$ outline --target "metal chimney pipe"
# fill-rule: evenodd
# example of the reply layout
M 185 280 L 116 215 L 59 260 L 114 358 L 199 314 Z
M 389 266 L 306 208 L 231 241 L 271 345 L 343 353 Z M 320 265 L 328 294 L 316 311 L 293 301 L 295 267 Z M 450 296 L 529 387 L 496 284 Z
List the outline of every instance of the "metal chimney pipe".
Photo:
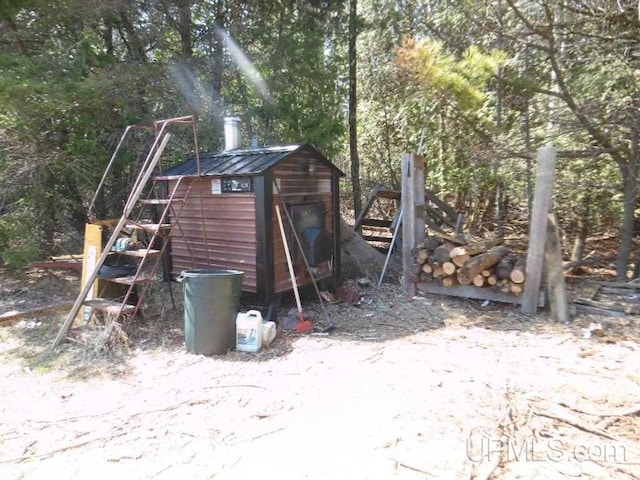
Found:
M 240 147 L 240 131 L 241 119 L 238 117 L 224 117 L 224 151 L 232 150 L 236 149 Z

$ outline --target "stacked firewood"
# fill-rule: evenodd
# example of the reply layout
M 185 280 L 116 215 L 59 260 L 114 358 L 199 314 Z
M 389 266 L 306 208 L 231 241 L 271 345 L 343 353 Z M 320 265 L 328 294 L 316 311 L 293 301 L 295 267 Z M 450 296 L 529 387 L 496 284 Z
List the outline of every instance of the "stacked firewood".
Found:
M 415 261 L 411 268 L 412 279 L 413 283 L 426 282 L 438 282 L 447 287 L 451 287 L 455 285 L 474 285 L 478 287 L 491 287 L 504 293 L 521 294 L 524 288 L 525 276 L 525 258 L 514 255 L 501 238 L 487 239 L 465 244 L 453 238 L 444 239 L 436 236 L 430 236 L 412 251 Z

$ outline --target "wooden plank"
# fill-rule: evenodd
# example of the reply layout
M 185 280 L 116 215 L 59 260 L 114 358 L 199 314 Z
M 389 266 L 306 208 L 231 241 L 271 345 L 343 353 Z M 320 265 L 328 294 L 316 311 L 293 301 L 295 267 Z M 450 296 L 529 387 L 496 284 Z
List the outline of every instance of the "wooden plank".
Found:
M 353 228 L 356 232 L 360 232 L 361 223 L 364 219 L 368 213 L 379 194 L 382 189 L 382 186 L 376 186 L 370 194 L 358 218 L 357 218 Z
M 628 301 L 640 301 L 640 293 L 634 291 L 634 290 L 616 287 L 599 286 L 599 292 L 603 294 L 617 295 L 623 297 Z M 596 299 L 593 296 L 592 299 Z
M 119 313 L 126 314 L 131 314 L 135 309 L 135 305 L 125 304 L 120 312 L 122 304 L 119 302 L 105 299 L 97 298 L 96 299 L 85 301 L 84 304 L 89 307 L 95 310 L 102 311 L 106 313 L 115 314 Z
M 141 249 L 112 252 L 119 255 L 135 257 L 140 258 L 147 257 L 147 258 L 151 257 L 156 256 L 160 253 L 160 250 L 154 249 L 150 249 L 146 255 L 147 249 L 143 248 Z
M 455 236 L 452 236 L 442 232 L 438 231 L 433 231 L 435 232 L 431 232 L 431 235 L 448 241 L 457 245 L 465 245 L 467 242 L 464 238 Z
M 73 305 L 73 302 L 69 301 L 65 301 L 19 311 L 15 310 L 6 312 L 0 315 L 0 325 L 7 325 L 23 317 L 35 315 L 60 309 L 66 309 Z
M 640 283 L 636 283 L 616 282 L 600 282 L 599 285 L 605 287 L 613 287 L 632 290 L 636 290 L 640 289 Z
M 403 154 L 402 165 L 402 192 L 401 199 L 403 215 L 402 229 L 403 275 L 403 286 L 405 294 L 412 297 L 415 293 L 415 285 L 411 280 L 410 268 L 413 263 L 412 249 L 418 244 L 423 242 L 425 237 L 425 220 L 424 197 L 425 184 L 424 157 L 410 154 Z
M 377 227 L 390 228 L 393 221 L 389 220 L 377 219 L 366 218 L 361 221 L 360 225 L 363 227 Z
M 124 228 L 129 229 L 137 229 L 144 230 L 151 233 L 156 233 L 161 230 L 170 228 L 173 226 L 170 224 L 143 224 L 130 222 L 124 225 Z
M 413 262 L 413 256 L 411 253 L 416 244 L 414 233 L 415 227 L 415 216 L 413 179 L 414 159 L 413 155 L 405 153 L 402 158 L 402 184 L 401 207 L 403 211 L 402 234 L 403 279 L 403 290 L 407 296 L 412 297 L 415 295 L 415 285 L 411 280 L 411 266 Z
M 142 204 L 151 205 L 167 205 L 170 203 L 177 203 L 182 202 L 185 200 L 181 198 L 174 199 L 173 200 L 165 198 L 163 199 L 142 199 L 138 201 Z
M 617 311 L 613 311 L 601 308 L 585 305 L 579 304 L 575 304 L 576 310 L 586 313 L 591 314 L 606 316 L 610 316 L 622 318 L 628 317 L 627 313 Z
M 414 220 L 413 234 L 414 236 L 413 247 L 417 244 L 422 244 L 425 240 L 426 231 L 425 216 L 425 161 L 423 156 L 419 155 L 415 155 L 413 159 L 413 187 L 414 191 L 413 196 Z
M 544 261 L 544 268 L 549 302 L 552 318 L 558 322 L 564 323 L 569 321 L 569 307 L 563 268 L 562 257 L 559 234 L 557 226 L 557 219 L 554 213 L 550 213 L 547 217 L 547 240 L 545 244 Z
M 517 296 L 506 293 L 496 291 L 492 288 L 480 288 L 469 285 L 454 285 L 449 287 L 435 283 L 421 282 L 417 284 L 417 289 L 424 293 L 446 295 L 464 298 L 493 301 L 518 305 L 521 304 L 522 296 Z M 544 306 L 544 294 L 538 295 L 538 306 Z
M 557 151 L 552 147 L 543 147 L 538 150 L 538 162 L 533 206 L 530 225 L 529 242 L 526 266 L 526 280 L 524 292 L 522 298 L 521 311 L 526 314 L 534 314 L 537 310 L 539 293 L 541 284 L 547 226 L 547 216 L 551 207 L 555 174 L 555 170 Z
M 40 262 L 33 262 L 29 265 L 34 268 L 49 270 L 74 270 L 81 271 L 83 267 L 82 261 L 42 261 Z
M 365 235 L 362 235 L 363 239 L 367 241 L 386 243 L 391 243 L 393 237 L 389 236 Z
M 500 245 L 504 243 L 504 238 L 495 238 L 493 239 L 487 239 L 472 243 L 462 246 L 455 247 L 451 252 L 451 256 L 467 255 L 472 256 L 477 255 L 483 253 L 496 246 Z
M 83 258 L 83 254 L 69 254 L 65 255 L 55 256 L 50 256 L 49 259 L 51 261 L 69 261 L 69 260 L 82 262 Z
M 455 229 L 456 227 L 456 221 L 453 221 L 448 217 L 442 213 L 438 210 L 428 205 L 425 205 L 425 210 L 428 216 L 432 218 L 434 222 L 440 224 L 440 225 L 445 224 L 449 226 L 450 228 Z
M 140 284 L 148 283 L 156 281 L 157 279 L 153 277 L 149 277 L 143 276 L 136 278 L 132 275 L 129 276 L 121 277 L 106 278 L 103 280 L 107 281 L 125 285 Z
M 442 211 L 447 215 L 449 220 L 453 223 L 454 227 L 457 221 L 458 215 L 454 208 L 436 196 L 431 190 L 425 188 L 425 198 L 433 203 Z
M 640 305 L 627 303 L 626 302 L 612 301 L 600 300 L 600 301 L 581 298 L 575 300 L 575 303 L 578 304 L 599 308 L 604 310 L 622 312 L 629 315 L 640 315 Z
M 95 222 L 85 224 L 85 235 L 83 253 L 83 264 L 81 280 L 81 292 L 87 285 L 88 280 L 94 273 L 97 266 L 98 260 L 102 253 L 102 236 L 103 226 Z M 90 308 L 86 307 L 77 312 L 74 322 L 75 325 L 85 324 L 89 321 L 92 312 Z M 90 300 L 98 296 L 99 283 L 96 279 L 92 281 L 93 285 L 87 292 L 85 299 Z

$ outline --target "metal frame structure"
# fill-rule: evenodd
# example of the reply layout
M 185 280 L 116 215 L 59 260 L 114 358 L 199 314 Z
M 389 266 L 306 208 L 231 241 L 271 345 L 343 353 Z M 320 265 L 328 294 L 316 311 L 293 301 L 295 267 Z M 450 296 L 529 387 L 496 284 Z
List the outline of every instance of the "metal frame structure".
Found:
M 91 214 L 97 198 L 106 181 L 111 169 L 127 135 L 135 128 L 154 129 L 155 139 L 135 180 L 119 221 L 115 226 L 91 274 L 87 276 L 85 283 L 72 308 L 59 331 L 52 345 L 54 349 L 60 344 L 83 305 L 105 312 L 117 318 L 122 315 L 135 315 L 139 310 L 147 290 L 157 271 L 171 235 L 172 228 L 179 227 L 179 218 L 184 202 L 190 191 L 190 180 L 199 177 L 184 177 L 177 182 L 168 197 L 163 199 L 141 199 L 144 188 L 151 179 L 153 173 L 160 169 L 160 159 L 171 137 L 166 131 L 169 124 L 191 124 L 193 134 L 198 176 L 200 171 L 199 150 L 197 135 L 197 121 L 193 115 L 155 121 L 152 127 L 127 126 L 105 171 L 91 203 L 89 210 Z M 104 264 L 117 240 L 125 229 L 140 229 L 152 234 L 146 249 L 119 253 L 136 257 L 140 260 L 134 275 L 109 280 L 114 282 L 129 285 L 126 293 L 120 302 L 103 299 L 86 300 L 89 293 L 98 277 L 100 267 Z M 146 205 L 165 205 L 157 223 L 148 223 L 130 217 L 136 207 Z M 128 303 L 136 285 L 143 285 L 135 306 Z M 147 259 L 156 257 L 147 276 L 142 275 L 144 265 Z M 177 195 L 184 181 L 189 183 L 183 195 Z M 163 238 L 162 246 L 159 250 L 153 248 L 158 238 Z M 178 210 L 172 206 L 176 203 L 182 203 Z M 171 212 L 172 223 L 166 223 Z

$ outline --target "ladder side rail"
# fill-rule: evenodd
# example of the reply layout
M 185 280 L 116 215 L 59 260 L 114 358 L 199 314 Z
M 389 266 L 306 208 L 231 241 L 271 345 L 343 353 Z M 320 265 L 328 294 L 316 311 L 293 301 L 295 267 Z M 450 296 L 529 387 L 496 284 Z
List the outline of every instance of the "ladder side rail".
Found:
M 173 223 L 171 229 L 177 228 L 179 232 L 182 237 L 186 237 L 184 230 L 182 228 L 181 224 L 178 220 L 179 218 L 179 214 L 174 216 L 177 218 L 174 226 Z M 185 242 L 185 246 L 187 247 L 188 252 L 191 257 L 193 263 L 194 254 L 191 248 L 190 242 Z M 191 181 L 199 177 L 188 177 Z M 193 183 L 191 182 L 188 188 L 191 189 Z M 183 206 L 184 208 L 184 202 L 179 211 L 181 213 Z M 184 178 L 183 176 L 179 178 Z
M 201 168 L 199 150 L 199 143 L 197 133 L 197 124 L 195 116 L 193 118 L 192 125 L 194 140 L 194 149 L 196 161 L 197 171 L 197 175 L 200 176 L 201 174 Z
M 145 260 L 149 258 L 149 254 L 158 237 L 165 237 L 161 235 L 158 228 L 152 235 L 145 250 L 145 252 L 139 263 L 130 286 L 124 297 L 123 304 L 123 308 L 132 292 L 135 287 L 136 281 L 139 278 L 145 264 Z M 175 194 L 181 182 L 182 178 L 177 181 L 177 183 L 169 199 L 169 203 L 165 207 L 158 221 L 158 225 L 162 225 L 166 219 L 167 213 L 171 207 L 171 203 L 174 199 Z M 158 255 L 158 259 L 160 259 L 166 244 L 166 238 Z M 152 269 L 151 275 L 155 274 L 155 268 Z
M 98 271 L 107 258 L 120 233 L 127 221 L 132 209 L 132 205 L 127 204 L 124 212 L 107 243 L 92 273 L 87 280 L 85 286 L 76 300 L 70 312 L 53 342 L 52 348 L 56 348 L 60 343 L 66 334 L 71 324 L 76 317 L 89 292 L 98 276 Z M 171 136 L 167 133 L 162 139 L 162 141 L 155 154 L 148 169 L 144 172 L 144 176 L 148 180 L 155 165 L 159 160 Z M 130 199 L 138 198 L 144 185 L 142 184 L 131 193 Z
M 125 139 L 134 126 L 129 124 L 125 129 L 107 166 L 92 199 L 92 200 L 88 209 L 88 216 L 92 215 L 94 207 L 100 192 L 101 191 L 112 168 L 116 158 Z
M 160 133 L 170 124 L 175 123 L 190 124 L 194 135 L 194 144 L 198 173 L 198 177 L 200 172 L 199 149 L 197 134 L 197 125 L 195 116 L 192 115 L 186 116 L 154 121 L 154 127 L 145 127 L 155 129 L 157 133 L 159 125 L 160 127 Z M 158 165 L 158 170 L 161 175 L 162 173 L 161 161 Z M 134 221 L 140 220 L 141 210 L 139 214 Z
M 149 253 L 152 249 L 158 237 L 163 237 L 164 241 L 158 255 L 158 261 L 161 257 L 166 245 L 166 240 L 160 232 L 160 225 L 162 225 L 167 215 L 167 210 L 171 207 L 171 203 L 179 185 L 182 179 L 181 177 L 176 183 L 176 187 L 173 192 L 158 221 L 158 227 L 152 234 L 144 254 L 139 262 L 130 284 L 122 298 L 116 319 L 120 316 L 124 310 L 131 295 L 136 287 L 136 282 L 140 276 L 144 267 L 146 258 L 149 258 Z M 147 289 L 149 285 L 142 285 L 142 291 L 140 294 L 134 310 L 130 317 L 135 317 L 139 309 Z M 136 203 L 150 178 L 150 174 L 143 183 L 141 182 L 140 194 L 136 200 Z M 154 263 L 152 270 L 150 274 L 152 277 L 155 273 L 158 263 Z M 152 172 L 159 162 L 155 161 L 150 168 Z M 168 124 L 163 123 L 163 128 Z M 132 223 L 138 223 L 136 220 Z
M 366 201 L 365 205 L 360 214 L 356 220 L 353 228 L 357 231 L 361 227 L 361 223 L 368 213 L 377 197 L 379 192 L 382 188 L 382 186 L 378 184 L 372 191 Z
M 164 140 L 169 134 L 163 135 L 165 129 L 168 124 L 163 124 L 152 145 L 138 176 L 135 181 L 130 195 L 125 205 L 126 216 L 128 217 L 140 196 L 141 193 L 151 174 L 158 162 L 160 155 L 157 155 L 158 150 L 162 152 L 165 149 L 159 147 Z
M 157 272 L 158 268 L 162 261 L 164 253 L 168 245 L 167 239 L 164 239 L 163 244 L 158 255 L 155 259 L 150 274 L 152 277 Z M 136 315 L 142 303 L 144 297 L 150 285 L 151 284 L 145 283 L 142 286 L 142 291 L 139 296 L 139 299 L 132 314 L 132 317 Z M 171 201 L 165 208 L 159 223 L 163 223 L 167 216 L 172 204 Z M 172 201 L 178 190 L 179 185 L 182 179 L 181 177 L 178 181 L 170 197 Z M 186 199 L 189 195 L 193 182 L 190 181 L 184 196 L 183 199 Z M 180 208 L 175 215 L 178 218 L 186 202 L 182 201 L 180 207 Z M 133 290 L 133 283 L 128 290 L 126 300 Z M 139 271 L 135 273 L 138 274 L 146 257 L 145 256 L 139 266 Z M 174 227 L 172 226 L 169 231 L 169 238 Z M 150 245 L 152 244 L 156 237 L 154 236 Z M 124 308 L 124 303 L 121 307 Z
M 199 144 L 197 134 L 197 120 L 195 115 L 189 115 L 187 116 L 177 117 L 165 119 L 154 121 L 154 127 L 157 131 L 159 125 L 165 125 L 171 123 L 177 123 L 190 124 L 192 128 L 193 133 L 194 149 L 196 159 L 197 173 L 199 177 L 201 172 L 200 167 Z M 162 169 L 163 168 L 159 167 L 160 173 L 162 173 Z

